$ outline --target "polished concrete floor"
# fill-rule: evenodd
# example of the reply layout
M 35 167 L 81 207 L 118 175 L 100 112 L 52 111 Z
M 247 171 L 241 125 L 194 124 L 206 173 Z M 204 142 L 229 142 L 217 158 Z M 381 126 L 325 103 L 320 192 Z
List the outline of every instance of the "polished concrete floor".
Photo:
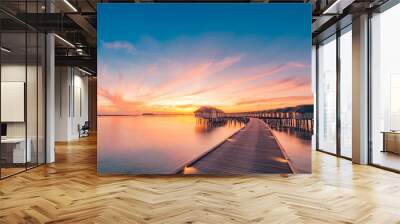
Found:
M 369 166 L 354 165 L 349 161 L 318 152 L 313 152 L 313 173 L 309 175 L 249 175 L 229 177 L 201 176 L 190 177 L 168 176 L 149 177 L 117 176 L 98 176 L 96 172 L 96 138 L 90 137 L 78 141 L 57 145 L 56 163 L 40 167 L 0 181 L 0 223 L 211 223 L 400 223 L 400 175 Z

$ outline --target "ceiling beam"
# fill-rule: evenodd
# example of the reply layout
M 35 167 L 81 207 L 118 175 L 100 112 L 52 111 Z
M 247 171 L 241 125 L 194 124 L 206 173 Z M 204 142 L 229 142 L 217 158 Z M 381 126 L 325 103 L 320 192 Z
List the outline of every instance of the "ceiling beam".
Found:
M 58 66 L 63 66 L 82 67 L 86 67 L 92 70 L 92 71 L 96 71 L 97 69 L 97 60 L 95 57 L 87 56 L 55 56 L 55 65 Z
M 92 46 L 96 45 L 97 32 L 96 28 L 91 25 L 86 18 L 79 14 L 68 14 L 68 17 L 73 21 L 79 26 L 82 28 L 82 29 L 90 38 L 87 39 L 88 43 L 90 41 L 92 42 L 90 43 Z

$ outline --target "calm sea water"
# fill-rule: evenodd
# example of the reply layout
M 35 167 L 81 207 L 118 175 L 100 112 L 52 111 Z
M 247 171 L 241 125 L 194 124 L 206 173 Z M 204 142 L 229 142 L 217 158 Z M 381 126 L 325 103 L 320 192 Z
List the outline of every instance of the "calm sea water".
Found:
M 123 173 L 132 174 L 170 174 L 188 162 L 192 160 L 230 136 L 242 127 L 243 123 L 235 122 L 212 124 L 204 120 L 198 119 L 190 115 L 156 115 L 154 116 L 99 116 L 98 121 L 98 172 L 105 174 L 119 174 Z M 292 164 L 299 173 L 306 173 L 311 172 L 311 134 L 304 132 L 286 128 L 275 128 L 273 131 L 291 160 Z
M 312 134 L 309 132 L 302 131 L 290 128 L 272 128 L 274 134 L 279 141 L 282 146 L 290 159 L 292 164 L 297 172 L 298 173 L 311 173 L 311 142 Z
M 99 116 L 98 121 L 98 171 L 104 174 L 111 173 L 146 174 L 170 174 L 188 162 L 192 160 L 230 136 L 241 128 L 244 124 L 237 122 L 230 122 L 226 123 L 212 124 L 204 120 L 198 119 L 191 115 L 154 115 L 150 116 Z

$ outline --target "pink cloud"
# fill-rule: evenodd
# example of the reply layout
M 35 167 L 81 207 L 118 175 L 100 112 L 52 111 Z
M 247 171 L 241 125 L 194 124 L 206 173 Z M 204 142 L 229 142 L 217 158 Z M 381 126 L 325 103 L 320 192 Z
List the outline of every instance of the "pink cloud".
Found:
M 250 100 L 245 100 L 237 102 L 237 105 L 252 104 L 258 104 L 262 103 L 264 104 L 268 103 L 269 104 L 278 102 L 280 103 L 284 103 L 290 105 L 296 105 L 300 103 L 302 104 L 306 103 L 310 103 L 313 102 L 313 96 L 289 96 L 285 97 L 267 98 L 260 99 Z
M 149 93 L 143 97 L 153 97 L 151 98 L 161 97 L 165 98 L 166 96 L 177 92 L 177 87 L 191 85 L 195 82 L 199 82 L 217 73 L 225 70 L 236 64 L 241 61 L 242 55 L 234 56 L 227 57 L 219 61 L 207 61 L 203 63 L 198 64 L 186 70 L 185 72 L 181 73 L 174 78 L 155 87 L 155 92 Z
M 296 68 L 304 68 L 309 66 L 303 63 L 297 62 L 289 62 L 288 65 L 289 65 Z
M 232 66 L 237 63 L 241 60 L 242 56 L 232 56 L 224 58 L 220 61 L 210 61 L 203 63 L 197 65 L 177 77 L 169 82 L 168 82 L 161 88 L 172 88 L 184 83 L 194 81 L 199 79 L 203 79 L 210 76 L 222 71 Z
M 237 89 L 233 92 L 239 95 L 240 95 L 244 93 L 248 93 L 248 95 L 256 95 L 274 93 L 278 93 L 282 94 L 288 92 L 292 92 L 296 91 L 300 88 L 304 88 L 305 87 L 309 89 L 310 95 L 311 93 L 310 83 L 310 79 L 306 79 L 295 76 L 296 77 L 289 77 L 272 81 L 268 80 L 260 83 L 260 82 L 250 86 L 246 86 L 246 88 L 243 88 Z
M 125 114 L 140 113 L 140 109 L 144 107 L 145 105 L 143 102 L 139 101 L 133 101 L 125 100 L 123 96 L 123 95 L 118 92 L 114 93 L 112 93 L 109 91 L 100 87 L 97 92 L 98 95 L 100 100 L 99 101 L 98 106 L 99 104 L 99 109 L 98 113 L 101 114 L 107 114 L 107 112 L 112 111 L 122 114 Z M 105 103 L 100 99 L 104 99 L 107 100 L 110 104 Z
M 101 65 L 99 70 L 102 74 L 99 79 L 100 86 L 99 91 L 99 112 L 116 111 L 120 114 L 126 113 L 130 114 L 135 113 L 161 111 L 168 112 L 192 108 L 205 103 L 220 106 L 228 111 L 243 111 L 247 109 L 261 109 L 271 105 L 291 105 L 296 103 L 307 102 L 308 96 L 301 98 L 300 94 L 304 95 L 308 94 L 312 95 L 311 91 L 308 91 L 310 80 L 302 76 L 287 77 L 291 69 L 297 70 L 308 66 L 297 62 L 289 62 L 271 66 L 263 65 L 243 67 L 238 65 L 243 58 L 242 54 L 217 60 L 206 59 L 194 64 L 186 63 L 182 61 L 173 61 L 166 64 L 159 61 L 155 64 L 149 64 L 131 69 L 126 67 L 124 74 L 112 71 L 111 73 Z M 147 75 L 152 73 L 151 80 Z M 283 95 L 292 97 L 279 97 Z

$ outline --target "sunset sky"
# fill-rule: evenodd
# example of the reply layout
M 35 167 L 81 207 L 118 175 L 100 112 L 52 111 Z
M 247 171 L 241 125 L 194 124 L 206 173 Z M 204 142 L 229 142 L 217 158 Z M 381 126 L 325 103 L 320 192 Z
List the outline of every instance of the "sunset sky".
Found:
M 217 107 L 226 112 L 234 112 L 253 111 L 305 104 L 312 104 L 313 100 L 311 90 L 311 7 L 307 4 L 126 4 L 98 4 L 98 115 L 142 114 L 146 112 L 157 113 L 191 113 L 202 105 Z

